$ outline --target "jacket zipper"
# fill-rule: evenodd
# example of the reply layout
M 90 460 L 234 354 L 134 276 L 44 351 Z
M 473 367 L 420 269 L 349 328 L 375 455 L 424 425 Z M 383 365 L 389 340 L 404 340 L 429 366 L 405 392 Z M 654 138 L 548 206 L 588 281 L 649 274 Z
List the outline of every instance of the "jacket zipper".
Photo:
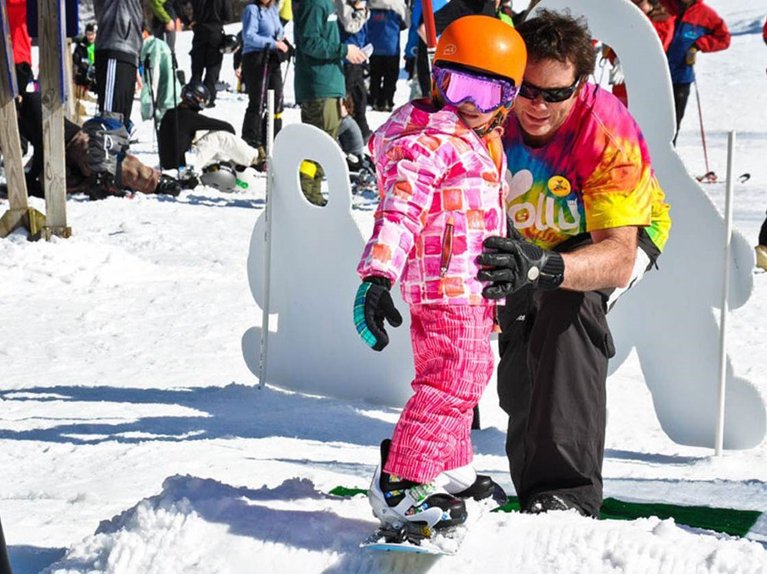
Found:
M 448 218 L 443 236 L 440 266 L 440 276 L 443 277 L 446 275 L 452 255 L 453 230 L 454 228 L 454 217 L 451 213 Z

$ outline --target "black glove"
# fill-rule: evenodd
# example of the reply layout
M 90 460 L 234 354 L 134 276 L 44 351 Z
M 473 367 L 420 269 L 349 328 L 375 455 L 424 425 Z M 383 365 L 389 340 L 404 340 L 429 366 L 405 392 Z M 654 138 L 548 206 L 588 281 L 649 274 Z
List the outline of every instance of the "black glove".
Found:
M 564 278 L 564 261 L 559 253 L 543 249 L 522 239 L 515 237 L 509 238 L 494 236 L 484 240 L 484 251 L 476 260 L 483 267 L 477 274 L 477 280 L 492 282 L 483 289 L 483 297 L 490 299 L 499 299 L 505 297 L 526 286 L 545 289 L 554 289 L 560 286 Z
M 389 344 L 389 338 L 384 327 L 384 318 L 394 327 L 400 326 L 402 322 L 402 317 L 395 307 L 389 292 L 391 285 L 389 279 L 378 276 L 371 276 L 364 279 L 357 292 L 354 305 L 354 321 L 357 332 L 366 344 L 376 351 L 381 351 Z
M 405 58 L 404 70 L 407 74 L 407 79 L 412 79 L 414 75 L 415 71 L 415 63 L 416 61 L 414 57 Z

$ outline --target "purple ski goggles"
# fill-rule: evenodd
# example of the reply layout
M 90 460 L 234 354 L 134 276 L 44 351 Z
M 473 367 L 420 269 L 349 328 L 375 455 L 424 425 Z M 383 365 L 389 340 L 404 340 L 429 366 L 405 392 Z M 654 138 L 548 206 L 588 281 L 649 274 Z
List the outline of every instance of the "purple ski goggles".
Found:
M 473 103 L 480 112 L 487 113 L 504 106 L 510 106 L 518 93 L 518 89 L 511 82 L 466 71 L 440 67 L 435 65 L 433 69 L 433 76 L 436 88 L 444 100 L 450 104 L 457 106 L 466 101 Z

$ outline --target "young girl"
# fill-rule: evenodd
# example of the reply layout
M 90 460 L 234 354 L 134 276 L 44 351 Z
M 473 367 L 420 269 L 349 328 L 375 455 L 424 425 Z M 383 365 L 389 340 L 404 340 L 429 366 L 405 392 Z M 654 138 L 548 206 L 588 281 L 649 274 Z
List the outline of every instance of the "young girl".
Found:
M 354 317 L 358 333 L 369 346 L 379 351 L 389 344 L 383 320 L 396 327 L 402 322 L 388 291 L 397 278 L 411 314 L 411 335 L 415 364 L 414 394 L 405 405 L 391 440 L 381 444 L 382 459 L 368 494 L 374 513 L 385 525 L 399 526 L 411 521 L 436 529 L 462 523 L 467 518 L 462 496 L 473 495 L 493 484 L 488 477 L 477 477 L 470 465 L 473 455 L 470 434 L 473 410 L 489 380 L 495 363 L 489 342 L 494 323 L 494 303 L 482 297 L 483 284 L 476 279 L 482 242 L 491 235 L 506 235 L 506 219 L 503 207 L 506 167 L 500 141 L 501 127 L 513 103 L 526 65 L 526 47 L 515 29 L 489 16 L 465 16 L 448 26 L 439 39 L 433 69 L 433 97 L 401 106 L 373 136 L 369 145 L 377 167 L 377 181 L 381 196 L 373 232 L 357 268 L 362 281 L 355 300 Z

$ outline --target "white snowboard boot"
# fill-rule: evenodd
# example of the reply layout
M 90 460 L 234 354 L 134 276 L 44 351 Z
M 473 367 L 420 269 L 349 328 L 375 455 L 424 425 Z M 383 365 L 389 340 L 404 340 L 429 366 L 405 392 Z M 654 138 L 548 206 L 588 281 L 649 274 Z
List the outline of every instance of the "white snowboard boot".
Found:
M 463 466 L 440 473 L 435 482 L 440 485 L 450 494 L 462 499 L 467 499 L 471 498 L 476 501 L 482 501 L 491 498 L 501 507 L 508 502 L 508 498 L 502 487 L 489 476 L 477 474 L 472 464 Z
M 368 494 L 373 513 L 386 527 L 399 527 L 407 523 L 429 527 L 431 529 L 440 529 L 461 524 L 466 521 L 467 515 L 464 502 L 447 492 L 434 481 L 426 484 L 415 483 L 384 472 L 383 467 L 386 462 L 391 441 L 387 439 L 381 443 L 381 462 L 374 475 Z

